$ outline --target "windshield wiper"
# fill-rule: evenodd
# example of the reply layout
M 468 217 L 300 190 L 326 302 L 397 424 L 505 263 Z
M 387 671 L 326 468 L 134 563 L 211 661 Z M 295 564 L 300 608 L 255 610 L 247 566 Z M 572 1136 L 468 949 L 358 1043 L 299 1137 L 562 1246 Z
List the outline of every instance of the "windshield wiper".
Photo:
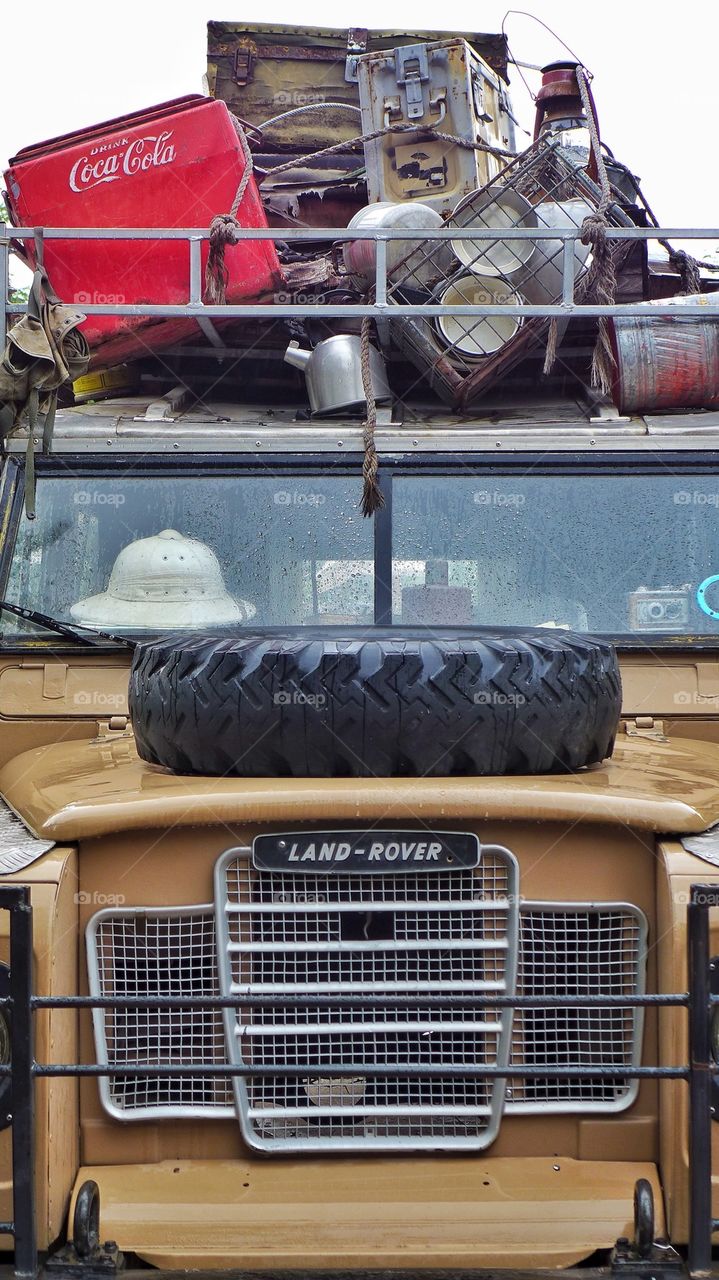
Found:
M 78 624 L 74 625 L 63 622 L 43 613 L 0 600 L 0 611 L 4 610 L 33 624 L 89 647 L 95 647 L 98 641 L 108 641 L 134 650 L 138 642 L 127 637 L 90 628 Z

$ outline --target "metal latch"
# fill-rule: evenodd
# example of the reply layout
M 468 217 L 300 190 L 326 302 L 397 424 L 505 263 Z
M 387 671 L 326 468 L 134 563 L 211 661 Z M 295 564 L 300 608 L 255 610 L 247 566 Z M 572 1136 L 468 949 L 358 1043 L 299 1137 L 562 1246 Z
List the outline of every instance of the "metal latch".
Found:
M 233 78 L 239 87 L 244 87 L 252 77 L 254 59 L 256 47 L 251 43 L 240 45 L 235 49 L 233 63 Z
M 358 68 L 357 63 L 358 57 L 366 53 L 368 44 L 368 29 L 360 28 L 349 28 L 347 42 L 347 54 L 345 66 L 345 82 L 358 82 Z
M 421 44 L 397 47 L 394 52 L 397 84 L 404 87 L 405 91 L 408 118 L 413 119 L 422 117 L 425 113 L 423 84 L 430 79 L 426 45 Z
M 659 741 L 666 741 L 667 737 L 664 731 L 664 721 L 655 719 L 652 715 L 639 715 L 632 719 L 622 721 L 623 729 L 627 736 L 647 738 Z
M 486 110 L 485 99 L 485 87 L 483 78 L 481 77 L 476 68 L 472 68 L 471 76 L 472 86 L 472 92 L 475 115 L 479 122 L 488 124 L 493 122 L 493 116 Z

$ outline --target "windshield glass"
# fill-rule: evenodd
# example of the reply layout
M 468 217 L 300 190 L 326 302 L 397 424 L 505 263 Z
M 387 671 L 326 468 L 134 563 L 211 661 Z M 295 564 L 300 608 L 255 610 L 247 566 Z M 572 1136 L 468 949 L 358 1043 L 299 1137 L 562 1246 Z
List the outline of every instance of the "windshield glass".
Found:
M 344 477 L 300 478 L 195 476 L 93 478 L 40 477 L 38 481 L 36 520 L 21 518 L 5 594 L 7 600 L 68 621 L 116 632 L 152 632 L 182 628 L 202 629 L 253 621 L 260 625 L 371 622 L 373 617 L 373 530 L 356 509 L 357 480 Z M 2 633 L 16 634 L 32 629 L 5 614 Z
M 659 475 L 550 475 L 423 477 L 397 478 L 393 489 L 395 577 L 393 596 L 394 621 L 454 619 L 458 622 L 503 625 L 554 625 L 596 633 L 653 639 L 680 634 L 719 634 L 719 584 L 708 581 L 719 572 L 719 479 L 712 477 L 678 476 L 668 471 Z
M 371 625 L 374 620 L 430 626 L 558 626 L 650 643 L 681 643 L 682 637 L 719 635 L 719 479 L 664 470 L 653 474 L 491 474 L 481 468 L 430 475 L 419 467 L 411 476 L 382 471 L 388 505 L 375 520 L 364 520 L 358 510 L 358 475 L 192 474 L 189 467 L 177 474 L 113 476 L 39 475 L 36 521 L 20 518 L 15 539 L 5 557 L 5 599 L 71 623 L 131 634 L 253 623 L 263 626 L 330 624 Z M 36 631 L 28 624 L 4 614 L 1 631 L 7 639 Z

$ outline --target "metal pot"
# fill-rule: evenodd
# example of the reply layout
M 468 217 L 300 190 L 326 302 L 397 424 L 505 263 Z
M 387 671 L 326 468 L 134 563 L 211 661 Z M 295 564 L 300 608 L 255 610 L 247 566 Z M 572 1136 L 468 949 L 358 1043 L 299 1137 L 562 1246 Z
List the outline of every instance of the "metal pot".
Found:
M 522 292 L 529 302 L 536 305 L 552 303 L 561 298 L 563 289 L 563 241 L 559 239 L 536 240 L 532 254 L 518 280 Z M 577 198 L 560 202 L 545 201 L 535 206 L 536 224 L 539 228 L 559 228 L 580 227 L 587 216 L 596 210 L 587 202 Z M 590 248 L 578 239 L 574 241 L 574 274 L 575 280 L 585 267 L 590 254 Z
M 311 351 L 301 349 L 296 341 L 290 342 L 283 360 L 304 372 L 311 409 L 314 414 L 327 415 L 343 412 L 364 411 L 366 404 L 361 371 L 361 340 L 358 336 L 342 334 L 332 336 L 322 341 Z M 384 359 L 376 347 L 370 346 L 370 369 L 375 400 L 379 403 L 391 401 L 392 395 L 387 379 Z
M 465 228 L 473 227 L 499 230 L 512 227 L 533 227 L 537 225 L 536 215 L 530 202 L 518 192 L 509 187 L 504 190 L 500 189 L 483 201 L 475 192 L 461 200 L 454 211 L 449 225 Z M 508 276 L 520 271 L 532 256 L 534 245 L 532 240 L 486 240 L 452 239 L 452 249 L 463 266 L 480 276 Z
M 348 223 L 348 229 L 361 228 L 411 229 L 436 228 L 442 225 L 442 218 L 436 210 L 419 202 L 407 202 L 402 203 L 377 202 L 359 210 Z M 345 269 L 361 289 L 374 284 L 376 264 L 376 242 L 371 239 L 343 242 L 343 261 Z M 421 250 L 417 255 L 417 270 L 412 272 L 412 283 L 425 283 L 432 269 L 432 261 L 426 262 L 427 253 L 422 240 L 389 240 L 387 244 L 387 274 L 415 249 Z M 411 272 L 412 264 L 408 261 L 406 272 Z
M 453 351 L 470 358 L 481 358 L 498 350 L 515 335 L 521 325 L 521 317 L 497 315 L 472 317 L 446 314 L 437 317 L 437 327 L 440 335 Z M 523 300 L 504 279 L 471 274 L 455 279 L 444 291 L 439 300 L 442 305 L 451 306 L 472 305 L 520 305 Z

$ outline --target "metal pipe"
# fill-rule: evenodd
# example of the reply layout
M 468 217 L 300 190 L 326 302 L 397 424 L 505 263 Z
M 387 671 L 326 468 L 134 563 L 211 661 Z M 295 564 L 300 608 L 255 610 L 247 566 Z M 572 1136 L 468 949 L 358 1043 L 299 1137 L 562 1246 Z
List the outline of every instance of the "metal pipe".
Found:
M 83 314 L 113 316 L 187 318 L 203 316 L 213 319 L 231 319 L 238 318 L 270 320 L 293 316 L 330 318 L 371 316 L 391 322 L 399 318 L 455 316 L 469 317 L 504 316 L 566 317 L 572 315 L 591 317 L 606 316 L 647 318 L 648 308 L 643 304 L 628 305 L 560 304 L 445 305 L 439 304 L 400 304 L 383 307 L 373 304 L 317 304 L 297 303 L 217 305 L 179 304 L 138 304 L 119 305 L 83 304 Z M 681 306 L 681 316 L 707 319 L 719 317 L 719 299 L 716 306 L 696 305 Z M 650 317 L 669 316 L 677 318 L 677 305 L 652 303 Z M 13 314 L 27 313 L 27 305 L 12 307 Z
M 33 941 L 32 914 L 29 887 L 18 886 L 9 904 L 7 894 L 0 896 L 0 905 L 10 905 L 10 986 L 13 1001 L 12 1018 L 10 1023 L 11 1057 L 13 1212 L 15 1247 L 15 1274 L 20 1277 L 36 1277 L 38 1269 L 35 1202 L 34 1119 L 34 1056 L 33 1015 L 31 1006 Z
M 690 978 L 689 1025 L 689 1152 L 690 1216 L 688 1262 L 690 1274 L 694 1276 L 709 1272 L 711 1265 L 712 1206 L 711 1165 L 711 1104 L 710 987 L 709 906 L 717 903 L 717 888 L 696 886 L 692 887 L 687 914 L 688 969 Z
M 192 236 L 189 240 L 190 274 L 189 285 L 189 304 L 202 304 L 201 253 L 202 239 L 198 236 Z
M 251 1005 L 283 1006 L 287 1005 L 336 1006 L 337 994 L 285 994 L 272 996 L 261 993 L 244 993 L 228 997 L 216 995 L 200 996 L 157 995 L 153 996 L 33 996 L 31 1003 L 33 1009 L 73 1008 L 102 1009 L 204 1008 L 209 1009 L 236 1008 Z M 505 996 L 497 993 L 491 996 L 492 1007 L 528 1008 L 609 1007 L 613 1008 L 664 1007 L 686 1007 L 690 1001 L 688 993 L 667 993 L 627 996 L 610 994 Z M 476 1005 L 477 997 L 448 993 L 430 993 L 423 996 L 423 1002 L 439 1008 L 470 1008 Z M 341 1002 L 349 1007 L 385 1007 L 388 997 L 368 994 L 364 995 L 343 994 Z M 391 1004 L 396 1008 L 415 1007 L 417 996 L 397 993 L 391 996 Z
M 103 1077 L 161 1078 L 181 1076 L 222 1077 L 234 1076 L 261 1077 L 301 1077 L 324 1072 L 338 1077 L 391 1074 L 400 1079 L 426 1078 L 511 1078 L 594 1079 L 598 1076 L 609 1079 L 689 1079 L 689 1067 L 645 1067 L 598 1063 L 592 1064 L 541 1065 L 450 1063 L 440 1066 L 429 1062 L 409 1064 L 352 1062 L 339 1064 L 314 1062 L 311 1067 L 306 1064 L 231 1065 L 227 1063 L 165 1063 L 152 1065 L 124 1063 L 81 1064 L 69 1063 L 35 1063 L 32 1074 L 37 1077 Z
M 382 234 L 385 239 L 449 241 L 460 238 L 487 240 L 580 238 L 582 226 L 558 227 L 508 227 L 500 229 L 467 226 L 463 227 L 383 228 Z M 85 228 L 41 228 L 44 239 L 111 240 L 116 239 L 185 240 L 191 237 L 209 240 L 209 228 Z M 359 226 L 355 228 L 312 228 L 308 227 L 264 228 L 236 227 L 232 234 L 238 240 L 295 241 L 308 242 L 338 240 L 376 239 L 376 228 Z M 719 239 L 719 228 L 659 227 L 640 227 L 632 226 L 607 226 L 605 234 L 609 240 L 656 240 L 674 238 L 709 241 Z M 12 227 L 0 225 L 0 241 L 10 242 L 17 239 L 34 239 L 35 227 Z
M 567 307 L 574 304 L 574 290 L 576 262 L 573 245 L 569 238 L 565 238 L 562 253 L 562 306 Z
M 375 252 L 376 256 L 375 275 L 375 302 L 377 306 L 383 308 L 387 306 L 387 241 L 381 235 L 377 240 Z

